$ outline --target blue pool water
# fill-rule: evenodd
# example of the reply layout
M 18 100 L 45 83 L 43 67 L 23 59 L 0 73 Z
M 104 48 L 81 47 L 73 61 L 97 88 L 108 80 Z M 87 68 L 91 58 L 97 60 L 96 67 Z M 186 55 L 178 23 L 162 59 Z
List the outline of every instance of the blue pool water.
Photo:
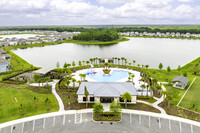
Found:
M 87 75 L 87 77 L 88 77 L 99 82 L 115 82 L 124 78 L 128 77 L 129 75 L 127 71 L 114 70 L 111 75 L 102 75 L 102 73 L 100 72 L 95 73 L 97 74 L 91 75 Z

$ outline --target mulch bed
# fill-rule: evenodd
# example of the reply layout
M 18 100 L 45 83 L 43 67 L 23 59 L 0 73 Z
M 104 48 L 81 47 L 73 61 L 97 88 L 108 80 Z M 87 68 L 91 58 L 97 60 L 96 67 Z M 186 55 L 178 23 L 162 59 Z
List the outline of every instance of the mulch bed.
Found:
M 137 110 L 147 111 L 151 112 L 160 113 L 160 110 L 157 109 L 151 106 L 141 103 L 136 103 L 138 104 L 129 104 L 128 103 L 127 108 L 125 108 L 125 106 L 123 103 L 122 108 L 126 109 L 132 109 Z
M 178 107 L 177 106 L 172 104 L 168 107 L 168 103 L 167 102 L 163 102 L 158 105 L 163 108 L 167 113 L 167 114 L 180 117 L 193 120 L 200 122 L 200 114 L 194 112 Z

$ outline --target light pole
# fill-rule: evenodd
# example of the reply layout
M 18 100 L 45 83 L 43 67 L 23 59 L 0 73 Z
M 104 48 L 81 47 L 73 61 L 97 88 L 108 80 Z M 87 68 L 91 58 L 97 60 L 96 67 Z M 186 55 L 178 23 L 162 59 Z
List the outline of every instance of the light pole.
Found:
M 70 110 L 70 102 L 68 102 L 69 108 Z

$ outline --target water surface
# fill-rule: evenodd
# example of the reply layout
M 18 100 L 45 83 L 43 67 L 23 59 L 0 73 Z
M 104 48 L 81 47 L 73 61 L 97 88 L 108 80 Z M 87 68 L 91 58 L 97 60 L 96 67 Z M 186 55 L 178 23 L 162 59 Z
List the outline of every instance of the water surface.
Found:
M 36 66 L 52 68 L 56 68 L 56 62 L 59 62 L 61 67 L 63 66 L 64 62 L 71 63 L 74 61 L 79 62 L 77 61 L 88 60 L 91 58 L 98 57 L 108 58 L 111 57 L 123 57 L 127 58 L 130 63 L 132 60 L 136 60 L 136 64 L 148 65 L 152 68 L 158 68 L 159 63 L 162 63 L 165 69 L 168 65 L 172 68 L 177 68 L 179 64 L 182 66 L 190 62 L 200 56 L 200 40 L 173 39 L 155 38 L 130 38 L 130 41 L 125 42 L 121 42 L 117 44 L 104 46 L 100 45 L 82 45 L 70 43 L 65 43 L 61 44 L 42 47 L 38 47 L 25 49 L 14 50 L 14 54 L 15 53 L 30 63 Z

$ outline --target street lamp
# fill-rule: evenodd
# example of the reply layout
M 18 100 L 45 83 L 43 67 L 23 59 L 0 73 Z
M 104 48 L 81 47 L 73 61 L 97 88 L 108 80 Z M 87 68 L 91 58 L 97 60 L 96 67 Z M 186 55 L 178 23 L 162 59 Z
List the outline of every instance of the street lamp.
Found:
M 70 110 L 70 102 L 68 102 L 69 108 Z

